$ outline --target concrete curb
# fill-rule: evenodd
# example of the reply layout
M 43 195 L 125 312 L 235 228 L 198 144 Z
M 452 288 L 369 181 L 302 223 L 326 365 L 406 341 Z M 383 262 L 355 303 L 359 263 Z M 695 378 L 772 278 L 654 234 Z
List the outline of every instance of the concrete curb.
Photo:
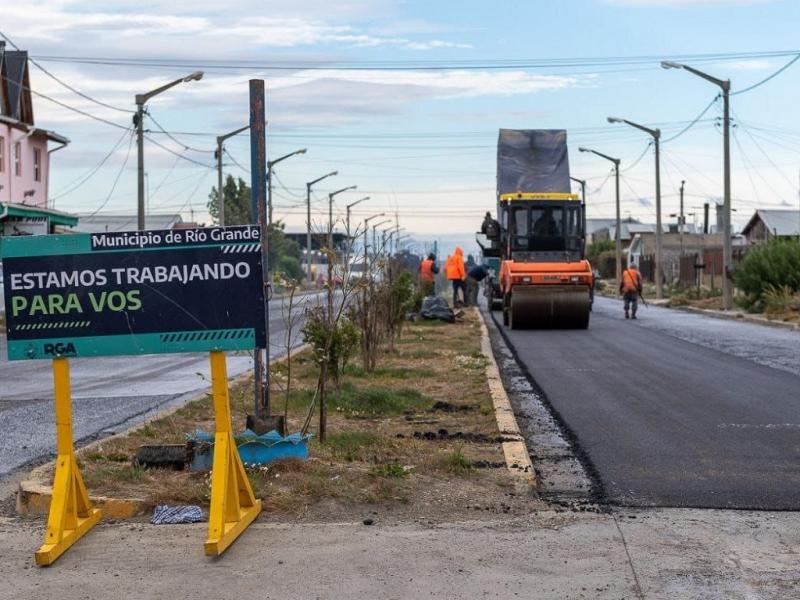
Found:
M 20 482 L 17 495 L 16 510 L 18 514 L 26 516 L 48 516 L 52 493 L 52 486 L 48 481 L 54 460 L 32 469 L 27 479 Z M 101 509 L 104 518 L 127 519 L 145 514 L 152 510 L 152 503 L 143 499 L 133 498 L 117 498 L 89 495 L 93 506 Z M 153 421 L 170 415 L 189 403 L 201 399 L 210 393 L 210 388 L 207 388 L 189 398 L 184 402 L 158 412 L 139 423 L 119 433 L 95 441 L 82 447 L 81 451 L 89 450 L 109 441 L 132 433 Z M 236 385 L 244 381 L 252 375 L 252 371 L 248 371 L 229 381 L 229 385 Z M 291 355 L 295 356 L 309 348 L 309 344 L 304 344 L 292 350 Z M 286 362 L 288 355 L 272 360 L 272 364 Z
M 481 333 L 481 350 L 487 361 L 486 376 L 495 411 L 496 420 L 501 434 L 507 438 L 514 438 L 502 443 L 503 450 L 507 467 L 513 474 L 523 478 L 526 483 L 533 487 L 538 487 L 535 471 L 524 439 L 518 425 L 509 399 L 501 379 L 498 366 L 493 353 L 487 327 L 482 312 L 475 310 L 480 317 Z

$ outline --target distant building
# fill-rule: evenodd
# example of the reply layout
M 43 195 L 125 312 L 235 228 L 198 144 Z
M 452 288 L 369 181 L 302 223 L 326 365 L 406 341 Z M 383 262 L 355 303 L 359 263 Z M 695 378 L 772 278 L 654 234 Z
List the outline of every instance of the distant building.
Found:
M 55 227 L 72 227 L 78 222 L 74 216 L 48 209 L 50 158 L 53 152 L 66 146 L 70 141 L 59 134 L 35 126 L 32 98 L 30 87 L 27 51 L 8 51 L 4 42 L 0 42 L 0 235 L 25 235 L 51 233 Z M 48 147 L 51 141 L 58 145 L 52 148 Z
M 86 215 L 78 215 L 79 223 L 74 231 L 84 233 L 106 233 L 137 230 L 137 214 L 122 215 L 118 214 L 88 214 Z M 146 229 L 162 230 L 173 229 L 185 229 L 181 214 L 167 214 L 165 215 L 146 215 L 145 222 Z
M 742 232 L 747 241 L 748 245 L 760 244 L 774 238 L 788 238 L 800 235 L 800 211 L 796 210 L 764 209 L 758 209 L 754 214 Z

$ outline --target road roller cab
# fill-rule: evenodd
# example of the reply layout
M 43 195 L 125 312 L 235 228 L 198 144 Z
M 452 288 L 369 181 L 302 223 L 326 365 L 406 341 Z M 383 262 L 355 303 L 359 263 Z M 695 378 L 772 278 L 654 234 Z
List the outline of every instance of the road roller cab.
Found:
M 512 328 L 588 328 L 592 300 L 593 280 L 591 266 L 585 258 L 585 208 L 578 197 L 570 193 L 569 174 L 565 132 L 561 130 L 501 130 L 498 148 L 498 220 L 500 224 L 499 239 L 494 241 L 501 254 L 500 283 L 504 323 Z

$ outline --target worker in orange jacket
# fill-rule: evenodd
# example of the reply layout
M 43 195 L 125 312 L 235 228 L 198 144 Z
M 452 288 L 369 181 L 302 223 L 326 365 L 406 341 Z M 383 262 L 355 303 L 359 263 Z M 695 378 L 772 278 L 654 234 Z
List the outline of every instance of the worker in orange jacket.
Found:
M 623 294 L 625 318 L 637 319 L 636 315 L 638 306 L 638 299 L 642 290 L 642 279 L 636 264 L 630 264 L 623 272 L 619 287 L 620 293 Z
M 458 301 L 458 291 L 461 290 L 462 305 L 466 303 L 466 290 L 465 283 L 466 273 L 463 255 L 463 251 L 460 247 L 456 247 L 454 253 L 448 257 L 445 266 L 447 279 L 452 282 L 453 292 L 453 307 L 456 308 Z
M 420 288 L 424 296 L 429 296 L 434 295 L 435 285 L 435 276 L 439 271 L 436 261 L 435 254 L 431 253 L 425 259 L 421 261 L 419 269 Z

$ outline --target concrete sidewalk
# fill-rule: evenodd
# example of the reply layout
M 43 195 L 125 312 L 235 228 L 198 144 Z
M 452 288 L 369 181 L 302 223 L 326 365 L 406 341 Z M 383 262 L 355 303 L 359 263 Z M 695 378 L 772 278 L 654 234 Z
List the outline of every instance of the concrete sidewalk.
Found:
M 41 541 L 44 523 L 17 519 L 0 519 L 0 537 L 3 541 L 0 575 L 9 598 L 28 599 L 56 596 L 62 600 L 118 597 L 130 600 L 150 598 L 280 599 L 521 598 L 551 599 L 584 598 L 655 598 L 786 599 L 800 595 L 800 516 L 795 513 L 766 513 L 680 509 L 622 511 L 612 514 L 541 511 L 524 518 L 433 524 L 379 522 L 370 527 L 359 524 L 270 525 L 266 521 L 254 524 L 219 560 L 203 556 L 204 526 L 155 526 L 133 523 L 100 525 L 48 569 L 33 566 L 33 553 Z

